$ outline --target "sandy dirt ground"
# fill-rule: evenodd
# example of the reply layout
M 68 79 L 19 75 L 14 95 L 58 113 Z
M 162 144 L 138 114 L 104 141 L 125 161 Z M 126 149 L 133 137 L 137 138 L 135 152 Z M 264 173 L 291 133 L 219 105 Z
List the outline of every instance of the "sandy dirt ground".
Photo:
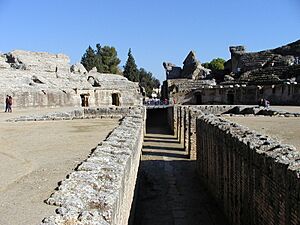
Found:
M 262 134 L 264 134 L 277 139 L 282 143 L 287 144 L 291 144 L 295 146 L 300 151 L 300 117 L 273 117 L 255 116 L 257 117 L 251 116 L 235 116 L 233 117 L 224 117 L 229 120 L 250 128 L 250 129 L 255 130 Z
M 115 128 L 119 122 L 111 119 L 78 120 L 68 121 L 23 122 L 12 123 L 4 122 L 5 119 L 22 115 L 34 114 L 34 112 L 21 110 L 11 114 L 7 113 L 0 113 L 0 187 L 0 225 L 10 225 L 39 224 L 43 218 L 54 213 L 55 207 L 47 205 L 43 201 L 48 198 L 56 187 L 58 182 L 65 178 L 76 166 L 86 158 L 93 148 L 107 136 L 109 132 Z M 39 114 L 44 113 L 49 110 L 40 110 Z M 59 111 L 56 108 L 49 111 Z

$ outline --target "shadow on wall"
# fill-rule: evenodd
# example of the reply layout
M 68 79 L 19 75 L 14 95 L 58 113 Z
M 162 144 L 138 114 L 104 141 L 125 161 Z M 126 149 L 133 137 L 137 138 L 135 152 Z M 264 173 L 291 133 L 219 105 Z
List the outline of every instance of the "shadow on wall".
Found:
M 147 109 L 146 129 L 146 133 L 149 134 L 172 134 L 172 132 L 171 128 L 168 123 L 168 109 L 166 108 L 155 108 L 153 109 Z

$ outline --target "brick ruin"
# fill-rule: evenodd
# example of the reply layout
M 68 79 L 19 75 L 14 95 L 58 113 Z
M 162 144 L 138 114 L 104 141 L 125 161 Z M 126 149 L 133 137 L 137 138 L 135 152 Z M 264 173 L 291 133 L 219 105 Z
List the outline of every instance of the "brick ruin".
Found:
M 180 77 L 180 79 L 175 76 L 169 77 L 170 71 L 165 66 L 167 78 L 162 88 L 162 92 L 163 98 L 169 98 L 180 104 L 256 104 L 262 98 L 268 99 L 273 105 L 300 105 L 300 88 L 299 84 L 300 78 L 300 40 L 281 47 L 269 50 L 247 53 L 244 46 L 232 46 L 229 48 L 231 53 L 231 59 L 225 63 L 225 68 L 223 72 L 223 78 L 216 83 L 214 78 L 219 78 L 219 74 L 212 73 L 205 77 L 200 77 L 200 79 L 194 79 L 191 75 L 196 69 L 190 71 L 190 76 Z

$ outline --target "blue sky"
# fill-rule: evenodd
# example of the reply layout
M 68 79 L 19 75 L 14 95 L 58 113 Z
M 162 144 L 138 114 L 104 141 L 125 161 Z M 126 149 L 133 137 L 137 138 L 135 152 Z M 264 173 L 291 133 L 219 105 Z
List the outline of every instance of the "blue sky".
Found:
M 217 57 L 228 59 L 230 55 L 228 49 L 229 45 L 245 45 L 248 51 L 257 51 L 277 47 L 296 40 L 300 38 L 300 0 L 191 0 L 187 1 L 155 0 L 148 1 L 140 0 L 26 0 L 0 0 L 0 51 L 4 53 L 16 49 L 21 49 L 35 51 L 45 51 L 53 53 L 63 53 L 69 55 L 73 64 L 80 60 L 88 45 L 95 47 L 96 43 L 113 46 L 117 49 L 123 67 L 127 58 L 128 49 L 131 48 L 138 66 L 150 71 L 161 80 L 166 79 L 162 65 L 163 61 L 172 62 L 180 66 L 190 50 L 195 50 L 200 61 L 205 62 Z

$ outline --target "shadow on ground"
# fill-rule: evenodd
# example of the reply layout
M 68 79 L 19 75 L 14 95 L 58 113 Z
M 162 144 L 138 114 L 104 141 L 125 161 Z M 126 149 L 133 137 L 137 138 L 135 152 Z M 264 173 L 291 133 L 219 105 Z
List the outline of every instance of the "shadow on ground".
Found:
M 144 138 L 142 156 L 138 176 L 138 188 L 136 192 L 136 206 L 134 216 L 134 225 L 197 225 L 201 224 L 206 225 L 224 225 L 228 224 L 222 212 L 219 210 L 214 201 L 210 196 L 202 183 L 196 173 L 195 165 L 196 161 L 190 160 L 188 154 L 184 151 L 183 144 L 178 142 L 178 138 L 171 134 L 166 127 L 161 127 L 153 133 L 147 133 Z M 157 129 L 154 126 L 147 130 Z
M 138 179 L 139 179 L 139 186 L 134 225 L 197 225 L 201 224 L 206 225 L 223 225 L 227 224 L 225 218 L 216 205 L 206 189 L 201 183 L 195 172 L 195 161 L 177 160 L 170 161 L 158 160 L 141 161 Z

